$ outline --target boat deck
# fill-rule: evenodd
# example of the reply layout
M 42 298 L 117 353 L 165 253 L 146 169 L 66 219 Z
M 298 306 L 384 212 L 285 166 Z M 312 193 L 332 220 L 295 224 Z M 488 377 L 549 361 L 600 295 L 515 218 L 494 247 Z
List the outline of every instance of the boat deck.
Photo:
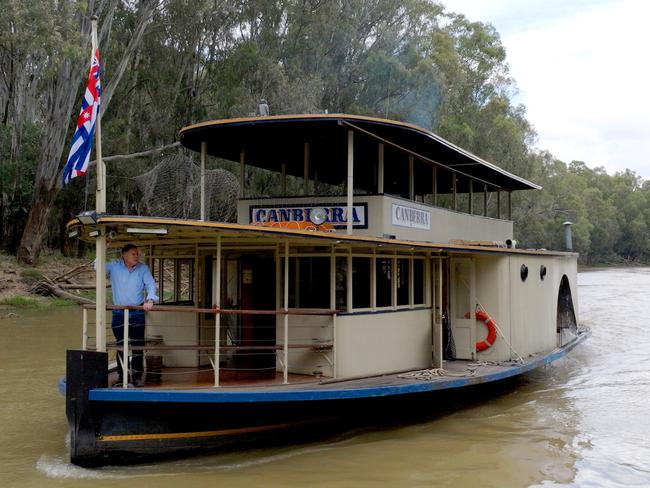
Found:
M 218 389 L 213 386 L 213 377 L 210 371 L 198 372 L 193 376 L 185 374 L 164 382 L 159 385 L 131 388 L 112 387 L 92 389 L 88 399 L 100 401 L 212 403 L 307 401 L 368 398 L 428 392 L 474 385 L 505 379 L 527 372 L 560 359 L 590 335 L 590 329 L 584 329 L 571 342 L 546 354 L 540 354 L 528 357 L 523 362 L 497 363 L 462 361 L 446 361 L 440 370 L 422 370 L 353 378 L 332 379 L 302 375 L 289 375 L 289 384 L 283 384 L 281 375 L 256 381 L 234 379 L 222 382 Z

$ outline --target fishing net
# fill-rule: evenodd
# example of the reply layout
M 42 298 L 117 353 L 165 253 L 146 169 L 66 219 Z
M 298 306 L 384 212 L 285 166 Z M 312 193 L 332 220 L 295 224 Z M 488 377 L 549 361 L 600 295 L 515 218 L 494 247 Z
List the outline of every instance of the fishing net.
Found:
M 201 210 L 201 168 L 194 163 L 191 159 L 180 153 L 166 157 L 151 170 L 135 177 L 135 181 L 143 195 L 141 206 L 148 215 L 166 217 L 186 219 L 199 219 Z M 237 179 L 231 172 L 221 169 L 210 169 L 205 171 L 206 220 L 224 222 L 230 222 L 236 219 L 236 208 L 239 191 L 239 184 Z

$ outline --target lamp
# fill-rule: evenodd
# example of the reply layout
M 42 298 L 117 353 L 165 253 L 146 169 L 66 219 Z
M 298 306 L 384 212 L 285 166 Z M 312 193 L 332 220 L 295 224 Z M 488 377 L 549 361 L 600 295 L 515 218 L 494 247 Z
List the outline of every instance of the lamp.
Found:
M 90 225 L 97 224 L 98 218 L 98 213 L 94 210 L 88 210 L 90 211 L 85 211 L 77 215 L 77 218 L 82 225 Z
M 128 227 L 125 232 L 132 234 L 149 234 L 162 235 L 166 235 L 168 232 L 166 228 L 132 228 Z

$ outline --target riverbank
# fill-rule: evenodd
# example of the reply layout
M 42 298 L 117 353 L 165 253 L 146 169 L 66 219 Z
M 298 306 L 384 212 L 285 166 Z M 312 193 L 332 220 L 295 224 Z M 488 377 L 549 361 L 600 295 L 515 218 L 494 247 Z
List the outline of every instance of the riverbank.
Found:
M 64 274 L 69 270 L 88 262 L 88 258 L 68 258 L 55 251 L 44 251 L 37 265 L 31 266 L 20 263 L 15 256 L 0 252 L 0 311 L 8 311 L 19 309 L 74 305 L 73 301 L 53 296 L 42 296 L 31 291 L 34 285 L 45 278 L 53 279 Z M 74 278 L 80 283 L 89 284 L 94 283 L 94 273 L 85 273 Z

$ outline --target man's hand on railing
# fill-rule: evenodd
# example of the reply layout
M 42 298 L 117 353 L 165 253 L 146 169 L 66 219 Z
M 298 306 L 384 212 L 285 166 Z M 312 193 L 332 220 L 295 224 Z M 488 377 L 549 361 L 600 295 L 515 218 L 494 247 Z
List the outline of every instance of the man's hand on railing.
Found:
M 150 311 L 152 310 L 154 305 L 153 301 L 149 300 L 144 302 L 143 307 L 144 311 Z

